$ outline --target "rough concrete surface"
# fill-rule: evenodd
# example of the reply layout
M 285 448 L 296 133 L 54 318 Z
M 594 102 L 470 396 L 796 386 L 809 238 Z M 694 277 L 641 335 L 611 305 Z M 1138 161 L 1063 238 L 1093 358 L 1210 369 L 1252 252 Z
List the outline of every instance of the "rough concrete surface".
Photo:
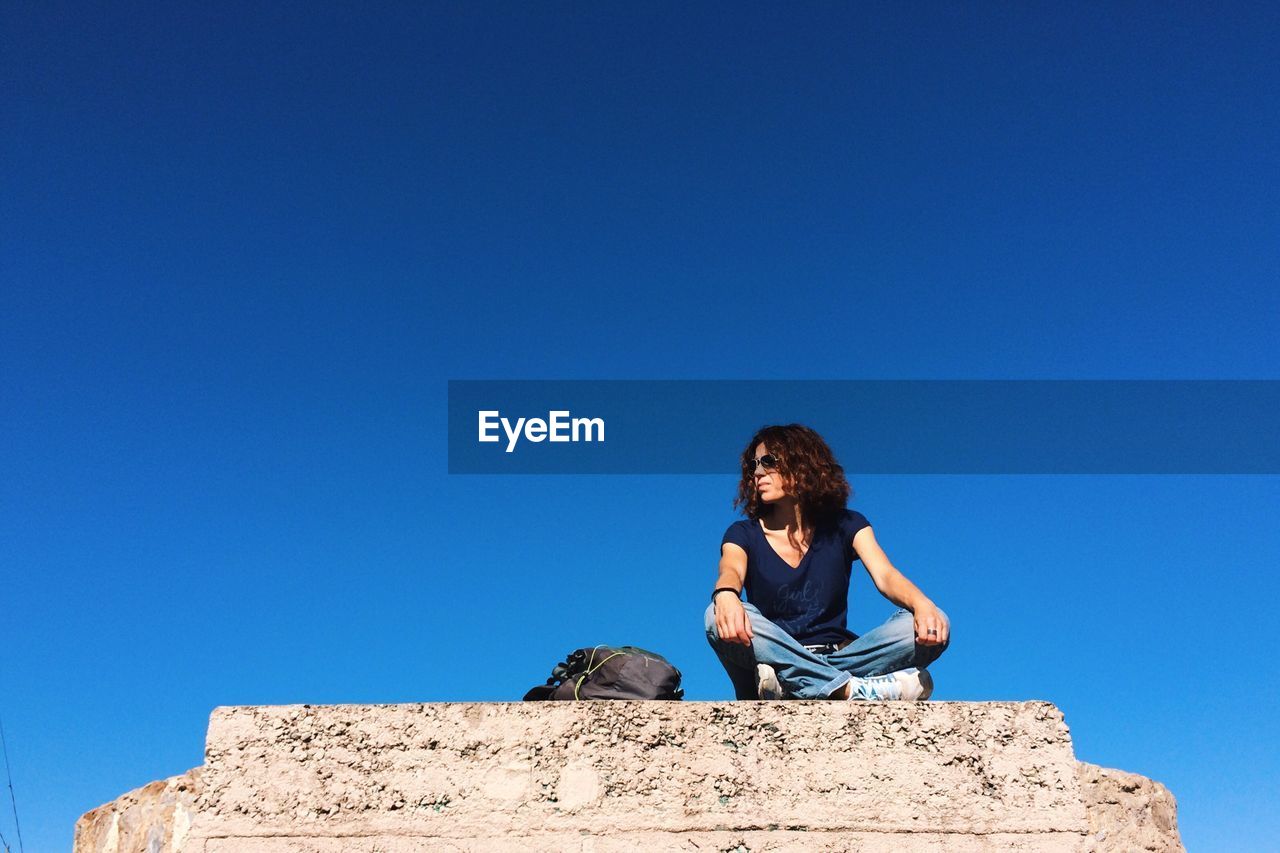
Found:
M 1176 802 L 1171 792 L 1160 783 L 1139 775 L 1080 762 L 1077 766 L 1082 790 L 1086 800 L 1092 850 L 1130 853 L 1130 851 L 1152 851 L 1156 853 L 1181 853 L 1184 849 L 1177 830 Z
M 299 851 L 594 851 L 653 850 L 776 851 L 984 851 L 1179 850 L 1172 798 L 1158 783 L 1116 771 L 1078 768 L 1061 712 L 1049 703 L 630 702 L 595 702 L 236 707 L 215 709 L 211 718 L 201 785 L 188 786 L 192 806 L 150 804 L 149 786 L 86 815 L 77 826 L 76 853 L 240 853 Z M 163 820 L 166 808 L 190 825 L 186 832 L 116 833 L 109 848 L 111 827 Z
M 203 768 L 195 768 L 181 775 L 149 783 L 81 816 L 75 825 L 74 850 L 78 853 L 158 853 L 162 851 L 180 851 L 185 848 L 195 811 L 195 801 L 202 789 Z

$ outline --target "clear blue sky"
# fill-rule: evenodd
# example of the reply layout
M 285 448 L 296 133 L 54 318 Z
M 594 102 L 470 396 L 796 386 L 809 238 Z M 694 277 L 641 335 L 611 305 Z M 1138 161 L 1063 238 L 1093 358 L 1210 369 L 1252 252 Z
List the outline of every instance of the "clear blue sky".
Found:
M 555 4 L 82 4 L 17 2 L 1 11 L 0 560 L 4 577 L 0 700 L 27 850 L 67 850 L 75 817 L 129 789 L 200 764 L 207 714 L 218 704 L 516 700 L 571 648 L 598 642 L 635 643 L 667 653 L 684 671 L 689 700 L 732 696 L 700 626 L 734 489 L 734 476 L 516 477 L 445 475 L 446 381 L 451 378 L 1280 378 L 1279 17 L 1275 5 L 851 4 L 806 6 Z M 953 616 L 954 645 L 936 667 L 937 699 L 1048 699 L 1063 707 L 1081 759 L 1144 773 L 1172 787 L 1189 849 L 1232 851 L 1277 834 L 1274 651 L 1277 477 L 866 476 L 846 453 L 855 499 L 893 561 Z M 852 589 L 851 628 L 863 631 L 893 610 L 860 573 Z M 461 675 L 461 658 L 492 661 L 490 673 Z M 6 803 L 0 829 L 16 843 Z

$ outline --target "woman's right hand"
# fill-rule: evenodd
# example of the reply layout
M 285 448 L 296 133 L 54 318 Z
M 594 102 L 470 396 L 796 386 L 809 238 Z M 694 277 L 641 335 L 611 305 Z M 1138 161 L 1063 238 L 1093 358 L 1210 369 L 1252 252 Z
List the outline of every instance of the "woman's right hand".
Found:
M 751 645 L 752 633 L 749 619 L 740 599 L 727 593 L 716 595 L 715 608 L 715 617 L 718 635 L 722 641 Z

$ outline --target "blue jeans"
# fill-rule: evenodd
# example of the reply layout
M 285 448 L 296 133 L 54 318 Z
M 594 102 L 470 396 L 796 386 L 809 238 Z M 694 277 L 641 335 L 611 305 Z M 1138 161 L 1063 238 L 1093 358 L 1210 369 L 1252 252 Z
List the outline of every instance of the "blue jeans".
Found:
M 715 626 L 714 603 L 706 610 L 704 621 L 708 640 L 732 681 L 737 699 L 757 699 L 756 663 L 768 664 L 774 668 L 783 690 L 789 697 L 804 699 L 823 699 L 836 692 L 854 677 L 873 676 L 908 668 L 925 668 L 939 657 L 950 644 L 920 645 L 915 642 L 914 618 L 910 610 L 900 609 L 879 626 L 855 639 L 847 646 L 830 654 L 813 653 L 765 616 L 750 602 L 742 602 L 754 635 L 750 646 L 722 641 Z

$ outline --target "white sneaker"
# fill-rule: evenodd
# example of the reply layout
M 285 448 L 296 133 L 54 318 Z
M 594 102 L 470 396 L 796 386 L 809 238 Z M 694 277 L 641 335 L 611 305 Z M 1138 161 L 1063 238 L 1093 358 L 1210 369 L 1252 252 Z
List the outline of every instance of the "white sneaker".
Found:
M 933 680 L 928 670 L 910 668 L 879 676 L 867 677 L 853 677 L 850 682 L 849 701 L 886 700 L 923 701 L 929 698 L 933 689 Z
M 783 692 L 773 667 L 766 664 L 757 664 L 757 695 L 760 700 L 775 700 L 783 698 Z

